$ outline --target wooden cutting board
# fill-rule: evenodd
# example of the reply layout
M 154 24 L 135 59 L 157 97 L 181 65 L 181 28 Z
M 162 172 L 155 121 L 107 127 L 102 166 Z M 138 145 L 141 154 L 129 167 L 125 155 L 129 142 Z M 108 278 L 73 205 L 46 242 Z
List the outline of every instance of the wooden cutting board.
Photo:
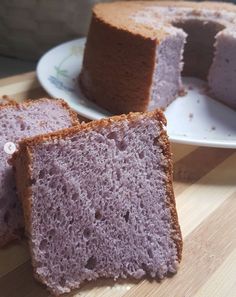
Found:
M 236 150 L 198 147 L 176 144 L 172 144 L 174 163 L 174 186 L 179 217 L 184 239 L 183 259 L 178 272 L 174 277 L 166 279 L 160 283 L 154 281 L 150 282 L 146 280 L 136 281 L 122 281 L 102 280 L 87 284 L 80 289 L 66 296 L 91 297 L 149 297 L 153 296 L 168 297 L 236 297 L 236 154 Z M 23 242 L 15 243 L 0 251 L 0 297 L 46 297 L 50 296 L 46 289 L 33 279 L 27 243 Z M 13 97 L 20 101 L 24 98 L 38 98 L 46 95 L 37 81 L 33 72 L 0 80 L 0 96 L 5 94 Z

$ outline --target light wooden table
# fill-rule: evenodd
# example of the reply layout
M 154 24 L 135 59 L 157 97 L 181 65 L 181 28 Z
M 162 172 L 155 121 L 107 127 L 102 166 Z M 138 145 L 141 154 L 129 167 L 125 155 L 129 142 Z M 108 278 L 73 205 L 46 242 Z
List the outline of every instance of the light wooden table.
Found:
M 142 280 L 137 282 L 129 281 L 119 281 L 115 283 L 110 280 L 101 280 L 85 285 L 79 290 L 67 296 L 94 297 L 148 297 L 232 297 L 236 297 L 236 151 L 228 149 L 206 148 L 176 144 L 172 145 L 174 164 L 174 186 L 180 223 L 184 239 L 183 259 L 178 273 L 174 277 L 166 279 L 160 283 L 153 281 Z M 43 297 L 50 296 L 46 289 L 35 281 L 32 276 L 30 260 L 26 242 L 24 241 L 19 243 L 15 243 L 0 251 L 0 297 Z M 0 80 L 0 96 L 6 94 L 15 98 L 20 101 L 24 98 L 38 98 L 46 95 L 37 81 L 34 72 Z

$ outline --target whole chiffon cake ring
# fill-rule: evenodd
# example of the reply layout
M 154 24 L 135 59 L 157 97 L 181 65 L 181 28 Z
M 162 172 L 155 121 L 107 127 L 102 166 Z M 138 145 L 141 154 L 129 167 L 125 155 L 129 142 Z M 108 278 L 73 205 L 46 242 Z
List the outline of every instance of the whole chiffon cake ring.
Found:
M 80 86 L 86 97 L 95 102 L 100 106 L 109 111 L 116 114 L 134 111 L 142 111 L 157 108 L 166 108 L 178 95 L 183 93 L 181 74 L 185 76 L 191 76 L 207 80 L 210 94 L 216 99 L 235 109 L 236 108 L 236 6 L 232 4 L 212 2 L 168 2 L 164 1 L 138 2 L 131 2 L 98 3 L 94 8 L 92 19 L 85 49 L 82 70 L 80 74 Z

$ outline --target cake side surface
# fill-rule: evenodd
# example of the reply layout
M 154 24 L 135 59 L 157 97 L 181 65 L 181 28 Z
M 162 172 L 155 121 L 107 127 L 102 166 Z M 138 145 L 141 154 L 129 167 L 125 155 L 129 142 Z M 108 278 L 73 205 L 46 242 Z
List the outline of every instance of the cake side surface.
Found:
M 31 176 L 32 176 L 31 171 L 31 153 L 29 148 L 20 146 L 21 154 L 19 158 L 15 158 L 14 162 L 15 160 L 14 166 L 12 163 L 12 159 L 10 161 L 13 166 L 13 168 L 16 183 L 18 199 L 20 199 L 21 203 L 21 207 L 23 208 L 24 226 L 24 231 L 27 236 L 31 233 L 31 208 L 30 197 L 32 193 L 31 192 L 31 185 L 32 181 Z M 12 158 L 14 158 L 14 157 L 16 153 L 14 153 Z
M 37 277 L 55 294 L 62 294 L 80 286 L 84 281 L 96 279 L 100 277 L 127 277 L 140 278 L 146 275 L 156 278 L 162 278 L 170 272 L 175 273 L 181 258 L 182 242 L 175 206 L 172 183 L 172 165 L 168 139 L 163 128 L 164 118 L 160 111 L 146 114 L 133 114 L 90 123 L 41 137 L 37 137 L 21 142 L 19 152 L 13 158 L 17 178 L 22 175 L 21 164 L 27 158 L 30 170 L 26 170 L 30 183 L 20 184 L 22 197 L 24 201 L 27 223 L 34 269 Z
M 126 113 L 131 111 L 143 111 L 147 109 L 150 95 L 150 88 L 152 81 L 152 74 L 154 70 L 155 60 L 156 40 L 151 39 L 138 34 L 133 34 L 123 29 L 118 28 L 106 23 L 94 13 L 88 36 L 85 50 L 82 69 L 79 81 L 83 92 L 88 98 L 109 111 L 116 114 Z
M 23 138 L 53 131 L 74 125 L 78 122 L 76 114 L 72 111 L 64 101 L 60 100 L 41 99 L 36 101 L 30 101 L 21 104 L 15 103 L 11 103 L 0 106 L 0 120 L 2 125 L 2 129 L 0 133 L 0 144 L 1 148 L 0 159 L 1 170 L 0 177 L 0 185 L 1 189 L 0 198 L 0 247 L 12 240 L 20 237 L 22 233 L 23 223 L 22 211 L 19 199 L 17 199 L 15 182 L 12 169 L 8 162 L 11 156 L 6 150 L 7 143 L 13 143 L 14 146 L 18 147 L 18 142 Z

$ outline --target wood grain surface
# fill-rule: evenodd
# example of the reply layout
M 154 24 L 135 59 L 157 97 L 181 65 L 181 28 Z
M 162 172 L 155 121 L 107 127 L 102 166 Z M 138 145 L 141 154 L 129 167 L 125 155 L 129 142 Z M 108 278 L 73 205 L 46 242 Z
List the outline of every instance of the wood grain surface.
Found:
M 198 147 L 179 144 L 172 144 L 174 164 L 174 187 L 179 218 L 184 240 L 183 258 L 178 272 L 174 277 L 166 279 L 160 282 L 146 280 L 134 281 L 120 280 L 116 282 L 109 280 L 101 280 L 87 284 L 67 296 L 88 297 L 170 297 L 236 297 L 236 150 Z M 29 254 L 26 241 L 13 243 L 0 251 L 0 297 L 49 297 L 50 295 L 46 289 L 33 279 Z M 47 96 L 38 83 L 34 72 L 0 80 L 0 96 L 7 95 L 20 101 L 26 98 L 38 98 Z

